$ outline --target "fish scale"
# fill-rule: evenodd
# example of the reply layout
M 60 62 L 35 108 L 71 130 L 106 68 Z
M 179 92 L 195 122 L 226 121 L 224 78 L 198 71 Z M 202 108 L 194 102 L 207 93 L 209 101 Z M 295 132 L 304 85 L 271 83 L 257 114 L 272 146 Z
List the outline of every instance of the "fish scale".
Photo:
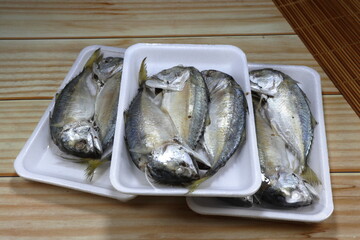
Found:
M 200 183 L 215 174 L 218 170 L 224 166 L 234 153 L 245 140 L 245 136 L 247 108 L 247 104 L 245 96 L 241 88 L 231 76 L 222 72 L 213 70 L 208 70 L 202 72 L 210 94 L 209 115 L 210 123 L 205 127 L 204 138 L 204 145 L 205 149 L 212 161 L 212 165 L 200 181 Z

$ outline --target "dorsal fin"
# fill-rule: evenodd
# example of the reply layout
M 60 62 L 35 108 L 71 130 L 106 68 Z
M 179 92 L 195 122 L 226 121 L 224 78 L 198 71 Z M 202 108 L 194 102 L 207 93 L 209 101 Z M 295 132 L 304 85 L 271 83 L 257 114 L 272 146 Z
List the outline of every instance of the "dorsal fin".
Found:
M 92 68 L 94 62 L 97 61 L 98 61 L 98 59 L 102 58 L 102 54 L 100 54 L 100 48 L 98 48 L 98 49 L 94 51 L 94 52 L 91 56 L 86 63 L 84 67 L 84 69 L 87 68 Z
M 143 85 L 143 83 L 146 81 L 147 77 L 147 71 L 146 60 L 147 58 L 145 57 L 142 61 L 139 72 L 139 80 L 138 78 L 139 87 Z

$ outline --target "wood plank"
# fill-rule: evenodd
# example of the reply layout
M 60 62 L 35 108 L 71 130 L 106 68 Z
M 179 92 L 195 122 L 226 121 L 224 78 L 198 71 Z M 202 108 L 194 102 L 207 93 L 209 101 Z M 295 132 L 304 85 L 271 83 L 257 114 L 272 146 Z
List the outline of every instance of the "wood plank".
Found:
M 360 156 L 360 119 L 342 96 L 324 96 L 324 113 L 329 154 L 330 164 L 332 171 L 360 171 L 360 166 L 359 162 Z
M 320 73 L 322 80 L 322 88 L 325 93 L 338 93 L 338 91 L 334 86 L 302 43 L 297 36 L 242 36 L 244 37 L 188 38 L 149 38 L 145 39 L 141 38 L 129 39 L 97 39 L 75 40 L 29 40 L 25 41 L 19 40 L 10 41 L 6 40 L 0 41 L 0 87 L 0 99 L 33 99 L 50 98 L 54 95 L 82 48 L 87 46 L 96 44 L 121 47 L 125 48 L 133 44 L 140 42 L 176 43 L 217 44 L 228 44 L 238 46 L 246 53 L 249 62 L 297 65 L 305 65 L 313 68 Z
M 338 0 L 319 1 L 305 0 L 300 1 L 278 0 L 274 0 L 274 2 L 285 17 L 330 78 L 360 118 L 360 70 L 359 66 L 360 50 L 360 43 L 359 39 L 360 33 L 360 1 Z
M 18 178 L 0 178 L 0 237 L 7 239 L 69 239 L 210 239 L 298 239 L 302 238 L 331 239 L 350 239 L 360 238 L 360 210 L 355 207 L 360 200 L 360 174 L 332 174 L 332 181 L 335 210 L 330 218 L 319 224 L 307 224 L 278 221 L 267 221 L 252 219 L 215 216 L 203 216 L 192 212 L 187 206 L 183 197 L 148 197 L 140 196 L 127 203 L 122 203 L 115 200 L 39 183 L 31 182 Z
M 128 1 L 102 1 L 90 0 L 85 2 L 80 0 L 72 1 L 41 1 L 30 0 L 16 1 L 0 0 L 0 39 L 75 38 L 92 38 L 158 36 L 185 36 L 234 35 L 265 34 L 293 34 L 292 29 L 272 2 L 267 0 L 223 1 L 212 0 L 204 1 L 184 1 L 170 0 L 150 1 L 146 0 Z
M 324 103 L 329 159 L 332 172 L 347 171 L 360 171 L 360 162 L 358 161 L 360 157 L 360 140 L 358 137 L 360 134 L 360 120 L 346 102 L 342 96 L 338 95 L 332 96 L 324 96 Z M 1 168 L 0 169 L 0 176 L 8 176 L 14 175 L 13 162 L 16 157 L 37 124 L 40 118 L 43 114 L 50 101 L 48 100 L 38 100 L 18 101 L 0 101 L 0 151 L 2 154 L 0 157 Z

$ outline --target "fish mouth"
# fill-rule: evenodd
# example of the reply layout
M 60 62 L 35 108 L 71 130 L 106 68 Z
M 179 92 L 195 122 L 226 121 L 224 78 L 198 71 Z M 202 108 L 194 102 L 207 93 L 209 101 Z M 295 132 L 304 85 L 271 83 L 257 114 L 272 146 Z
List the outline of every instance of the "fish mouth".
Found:
M 147 173 L 150 178 L 151 179 L 156 183 L 175 186 L 186 186 L 190 184 L 196 180 L 200 179 L 200 178 L 199 174 L 195 173 L 190 173 L 192 172 L 185 168 L 181 168 L 174 171 L 162 167 L 156 166 L 153 165 L 155 164 L 149 164 L 151 165 L 147 165 Z M 184 173 L 187 172 L 187 174 L 181 174 Z
M 280 177 L 276 181 L 266 178 L 263 181 L 262 191 L 257 193 L 257 197 L 262 205 L 270 205 L 271 207 L 288 208 L 295 208 L 302 207 L 310 205 L 319 198 L 314 188 L 304 180 L 300 177 L 293 173 L 288 174 L 280 173 Z

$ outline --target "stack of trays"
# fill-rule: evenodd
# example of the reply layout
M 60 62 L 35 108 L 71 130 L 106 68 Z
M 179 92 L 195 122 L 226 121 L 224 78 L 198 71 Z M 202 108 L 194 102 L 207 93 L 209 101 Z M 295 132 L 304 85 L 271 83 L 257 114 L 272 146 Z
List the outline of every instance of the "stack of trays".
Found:
M 59 91 L 70 81 L 81 72 L 85 64 L 94 51 L 99 48 L 105 56 L 124 57 L 123 69 L 113 151 L 111 161 L 100 166 L 91 182 L 87 180 L 84 174 L 84 166 L 78 163 L 65 160 L 52 151 L 49 127 L 49 116 L 54 107 L 55 99 L 51 102 L 34 131 L 15 161 L 15 170 L 21 176 L 27 179 L 60 186 L 126 201 L 131 199 L 138 195 L 186 196 L 189 207 L 196 212 L 202 214 L 275 219 L 310 222 L 316 222 L 324 220 L 332 213 L 333 209 L 325 130 L 320 79 L 317 72 L 307 67 L 301 66 L 254 64 L 248 64 L 244 53 L 237 47 L 226 45 L 195 45 L 173 44 L 136 44 L 126 49 L 94 45 L 83 49 L 61 85 Z M 124 114 L 138 90 L 139 69 L 144 58 L 147 58 L 147 70 L 149 76 L 177 65 L 192 66 L 200 70 L 214 69 L 231 75 L 241 87 L 245 94 L 248 107 L 248 112 L 246 122 L 246 142 L 216 174 L 201 184 L 193 191 L 181 186 L 155 186 L 149 182 L 144 173 L 133 164 L 124 139 Z M 239 207 L 223 201 L 219 197 L 230 197 L 234 198 L 252 195 L 257 192 L 261 185 L 262 179 L 258 154 L 252 99 L 249 78 L 249 71 L 264 68 L 270 68 L 281 71 L 295 79 L 310 101 L 311 112 L 318 123 L 314 132 L 314 138 L 309 158 L 309 164 L 322 183 L 317 189 L 320 199 L 309 206 L 291 209 L 277 209 L 254 206 L 249 208 Z

